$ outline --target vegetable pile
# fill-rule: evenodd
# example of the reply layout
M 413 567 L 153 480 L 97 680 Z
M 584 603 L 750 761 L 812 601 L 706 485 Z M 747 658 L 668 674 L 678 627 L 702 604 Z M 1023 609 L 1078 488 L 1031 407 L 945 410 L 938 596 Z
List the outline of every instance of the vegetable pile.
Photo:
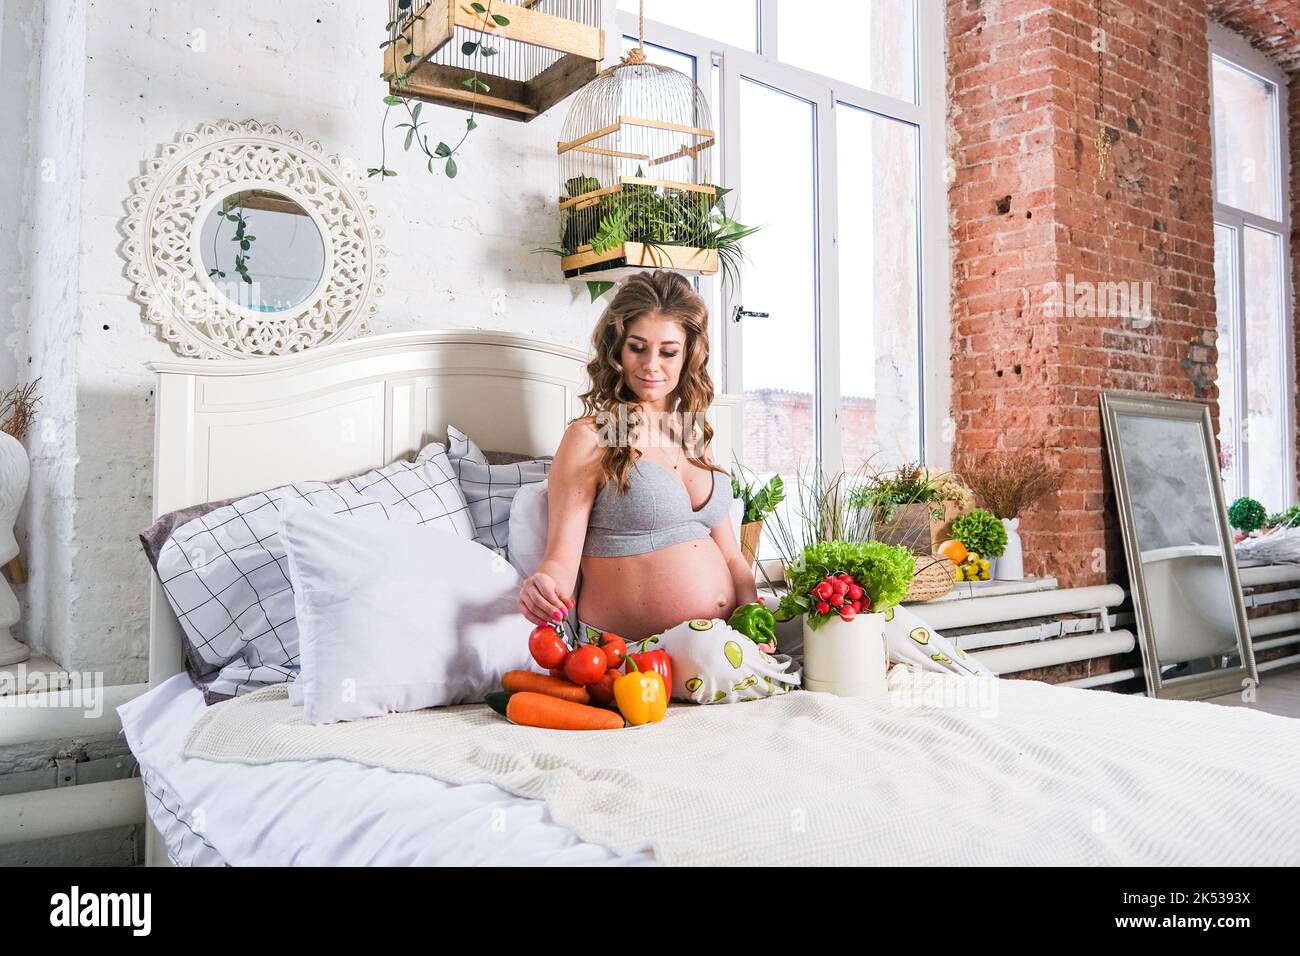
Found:
M 658 641 L 657 636 L 632 644 L 636 652 L 631 652 L 627 640 L 608 631 L 599 637 L 599 642 L 567 641 L 561 624 L 538 624 L 529 637 L 529 649 L 536 663 L 550 671 L 547 675 L 517 669 L 503 676 L 501 691 L 487 695 L 487 704 L 515 724 L 558 730 L 606 730 L 657 722 L 664 718 L 672 685 L 671 660 L 663 649 L 649 649 L 649 645 Z

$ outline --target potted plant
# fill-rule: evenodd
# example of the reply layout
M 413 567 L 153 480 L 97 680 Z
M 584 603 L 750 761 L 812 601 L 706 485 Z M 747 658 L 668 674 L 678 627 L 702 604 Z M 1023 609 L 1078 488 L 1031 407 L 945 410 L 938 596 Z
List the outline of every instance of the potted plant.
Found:
M 878 541 L 830 541 L 808 544 L 796 565 L 786 569 L 788 589 L 775 612 L 778 622 L 803 616 L 804 688 L 844 696 L 872 698 L 887 694 L 888 647 L 884 624 L 907 592 L 914 570 L 914 557 L 907 548 Z
M 1022 541 L 1018 530 L 1021 516 L 1040 499 L 1059 490 L 1063 480 L 1063 472 L 1049 465 L 1040 455 L 1023 452 L 993 453 L 981 459 L 975 472 L 964 477 L 986 507 L 1003 525 L 1006 539 L 1003 548 L 991 555 L 963 540 L 963 544 L 985 557 L 997 557 L 993 575 L 997 580 L 1018 581 L 1024 578 Z M 954 522 L 953 537 L 959 539 Z
M 566 277 L 591 276 L 586 282 L 593 302 L 616 285 L 615 279 L 628 267 L 682 271 L 687 274 L 721 274 L 724 288 L 734 288 L 744 256 L 742 243 L 760 227 L 743 225 L 729 216 L 724 198 L 731 189 L 707 184 L 708 194 L 638 184 L 624 185 L 611 193 L 595 177 L 579 176 L 564 182 L 569 201 L 587 194 L 599 195 L 591 203 L 575 205 L 566 210 L 558 243 L 535 251 L 559 255 Z M 630 245 L 642 250 L 630 260 L 623 254 Z M 636 178 L 643 178 L 644 171 L 638 168 Z M 602 278 L 600 272 L 607 272 L 613 278 Z
M 788 506 L 772 512 L 766 529 L 780 559 L 782 582 L 779 587 L 768 575 L 765 561 L 758 566 L 769 586 L 782 595 L 776 614 L 778 622 L 799 619 L 802 626 L 804 675 L 806 688 L 844 695 L 875 696 L 886 693 L 887 648 L 883 625 L 907 591 L 916 565 L 909 549 L 876 540 L 872 511 L 854 503 L 871 478 L 862 472 L 826 474 L 819 465 L 793 479 L 793 488 L 787 488 Z
M 764 518 L 775 511 L 777 505 L 784 501 L 784 484 L 780 475 L 773 475 L 766 484 L 756 487 L 756 481 L 742 482 L 737 470 L 733 469 L 731 476 L 733 498 L 740 498 L 744 506 L 741 528 L 741 548 L 746 561 L 752 566 L 755 562 L 762 531 Z
M 959 574 L 963 568 L 969 568 L 974 572 L 973 576 L 964 576 L 965 580 L 989 580 L 989 566 L 984 563 L 1000 557 L 1005 552 L 1008 541 L 1008 533 L 1005 525 L 985 508 L 976 508 L 954 521 L 952 527 L 953 540 L 960 543 L 967 553 L 958 564 Z
M 853 490 L 849 498 L 850 507 L 868 510 L 876 539 L 906 547 L 918 554 L 928 554 L 931 549 L 931 528 L 934 521 L 942 521 L 944 513 L 941 493 L 924 468 L 916 464 L 904 464 L 895 470 L 878 473 Z
M 1248 497 L 1240 497 L 1231 503 L 1227 510 L 1229 524 L 1239 533 L 1236 540 L 1242 540 L 1265 525 L 1268 519 L 1267 511 L 1261 503 L 1255 499 Z

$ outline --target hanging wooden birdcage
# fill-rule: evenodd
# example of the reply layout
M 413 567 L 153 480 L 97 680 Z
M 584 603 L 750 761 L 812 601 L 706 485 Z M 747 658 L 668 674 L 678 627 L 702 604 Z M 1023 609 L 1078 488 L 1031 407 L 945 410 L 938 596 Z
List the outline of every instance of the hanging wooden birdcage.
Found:
M 398 24 L 395 42 L 385 48 L 385 71 L 392 94 L 525 122 L 531 120 L 594 78 L 604 57 L 604 33 L 601 27 L 601 0 L 478 0 L 416 0 L 405 8 L 390 0 L 390 20 Z M 484 46 L 494 51 L 489 57 L 481 53 Z
M 718 272 L 718 249 L 708 248 L 718 189 L 710 183 L 715 136 L 705 98 L 691 77 L 669 67 L 646 62 L 639 46 L 617 65 L 603 71 L 574 98 L 558 145 L 562 220 L 561 267 L 568 278 L 598 273 L 601 280 L 615 281 L 641 268 L 664 268 L 691 274 L 709 275 Z

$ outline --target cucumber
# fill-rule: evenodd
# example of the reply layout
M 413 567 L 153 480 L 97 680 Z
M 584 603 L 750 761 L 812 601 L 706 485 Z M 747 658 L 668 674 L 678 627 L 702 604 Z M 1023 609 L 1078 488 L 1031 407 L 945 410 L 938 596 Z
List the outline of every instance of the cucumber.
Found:
M 489 707 L 502 716 L 506 716 L 507 712 L 508 703 L 512 693 L 504 691 L 496 691 L 485 694 L 485 701 Z

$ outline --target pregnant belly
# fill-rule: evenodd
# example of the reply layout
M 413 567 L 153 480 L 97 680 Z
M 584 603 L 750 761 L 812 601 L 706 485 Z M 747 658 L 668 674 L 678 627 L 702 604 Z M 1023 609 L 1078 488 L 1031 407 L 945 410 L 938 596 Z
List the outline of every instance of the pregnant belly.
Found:
M 728 618 L 735 608 L 735 586 L 722 554 L 711 537 L 682 543 L 647 553 L 623 557 L 583 556 L 581 564 L 581 580 L 577 612 L 583 622 L 635 641 L 657 633 L 691 618 Z

